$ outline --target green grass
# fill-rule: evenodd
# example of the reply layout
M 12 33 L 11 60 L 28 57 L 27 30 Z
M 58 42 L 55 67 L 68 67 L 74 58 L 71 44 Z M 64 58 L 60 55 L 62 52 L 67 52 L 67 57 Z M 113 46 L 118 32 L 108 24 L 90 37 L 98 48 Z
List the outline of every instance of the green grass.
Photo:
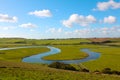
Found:
M 56 47 L 62 50 L 61 51 L 59 54 L 56 54 L 44 57 L 44 59 L 49 60 L 73 60 L 80 59 L 84 58 L 88 56 L 88 54 L 84 52 L 80 52 L 82 51 L 79 49 L 88 48 L 93 48 L 102 47 L 98 45 L 57 45 L 55 46 L 54 44 L 54 47 Z
M 59 44 L 64 45 L 71 45 L 69 44 L 73 45 L 80 44 L 82 42 L 91 42 L 87 39 L 65 39 L 61 40 L 55 40 L 50 44 L 54 44 L 61 45 Z
M 9 48 L 14 47 L 27 46 L 33 46 L 30 44 L 9 44 L 3 43 L 5 44 L 0 44 L 0 48 L 8 48 L 11 47 Z
M 102 70 L 104 68 L 111 68 L 111 69 L 120 71 L 120 63 L 119 65 L 120 59 L 120 48 L 118 47 L 101 47 L 103 48 L 91 49 L 96 52 L 100 52 L 101 55 L 99 59 L 92 61 L 85 62 L 84 65 L 88 68 L 93 71 L 94 70 Z
M 70 60 L 83 58 L 87 56 L 85 53 L 81 52 L 80 53 L 80 49 L 84 48 L 88 48 L 92 50 L 91 51 L 98 52 L 102 55 L 99 56 L 101 57 L 95 60 L 90 61 L 82 63 L 83 65 L 87 67 L 90 71 L 100 70 L 100 71 L 105 68 L 111 68 L 112 70 L 116 70 L 120 71 L 120 63 L 119 65 L 120 57 L 120 47 L 102 46 L 104 45 L 68 45 L 70 46 L 66 45 L 62 46 L 61 45 L 58 45 L 54 47 L 60 48 L 62 52 L 58 54 L 52 55 L 45 57 L 44 58 L 44 59 L 51 60 Z
M 60 49 L 62 51 L 58 54 L 50 55 L 51 56 L 44 57 L 44 59 L 49 60 L 74 60 L 84 58 L 88 56 L 86 53 L 80 51 L 80 47 L 78 46 L 68 45 L 70 46 L 65 45 L 67 46 L 63 45 L 65 46 L 54 46 Z
M 7 44 L 14 44 L 18 45 L 16 44 L 21 45 L 19 44 L 26 45 L 59 45 L 57 44 L 62 45 L 69 45 L 76 44 L 80 44 L 80 42 L 91 42 L 87 39 L 52 39 L 48 40 L 50 39 L 46 40 L 48 39 L 44 40 L 41 40 L 31 39 L 17 38 L 0 38 L 0 44 L 2 45 Z M 1 47 L 3 46 L 0 46 L 0 48 Z
M 18 42 L 22 41 L 22 42 L 26 40 L 27 39 L 21 38 L 0 38 L 0 44 L 5 43 L 11 43 Z
M 64 71 L 58 70 L 50 70 L 46 69 L 42 70 L 34 70 L 18 69 L 3 69 L 1 70 L 0 68 L 0 72 L 1 74 L 0 79 L 5 80 L 119 80 L 120 78 L 120 77 L 117 76 L 103 75 L 90 74 L 77 72 Z
M 0 50 L 0 58 L 1 60 L 14 61 L 21 61 L 22 59 L 22 58 L 33 55 L 40 53 L 49 51 L 49 49 L 45 47 L 38 47 L 34 48 L 23 48 L 19 49 L 5 50 Z
M 31 64 L 18 62 L 16 63 L 17 62 L 12 62 L 0 61 L 0 64 L 2 64 L 4 67 L 3 69 L 1 65 L 0 65 L 1 69 L 0 67 L 0 80 L 119 80 L 120 77 L 119 76 L 111 75 L 98 74 L 92 73 L 77 72 L 73 71 L 63 70 L 58 69 L 50 68 L 44 65 L 40 64 Z M 6 65 L 8 67 L 5 67 Z

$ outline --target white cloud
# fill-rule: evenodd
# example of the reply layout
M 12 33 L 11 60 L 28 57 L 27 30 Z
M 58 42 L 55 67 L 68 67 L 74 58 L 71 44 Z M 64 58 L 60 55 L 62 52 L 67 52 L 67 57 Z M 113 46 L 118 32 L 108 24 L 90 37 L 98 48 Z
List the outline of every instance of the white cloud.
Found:
M 114 0 L 110 0 L 107 2 L 98 2 L 97 7 L 98 8 L 92 10 L 97 10 L 104 11 L 108 9 L 116 9 L 120 8 L 120 2 L 115 2 Z
M 13 17 L 8 16 L 10 15 L 4 14 L 0 14 L 0 22 L 14 22 L 12 23 L 17 22 L 18 18 L 17 20 L 17 17 L 13 16 Z
M 67 37 L 76 38 L 82 38 L 95 37 L 120 37 L 119 33 L 120 35 L 120 26 L 114 26 L 112 27 L 108 27 L 94 28 L 95 29 L 90 28 L 78 29 L 73 31 L 69 31 L 65 32 L 65 34 Z
M 72 14 L 69 18 L 68 20 L 63 20 L 63 22 L 62 22 L 64 26 L 68 27 L 72 27 L 74 23 L 75 24 L 79 24 L 81 26 L 87 26 L 92 23 L 96 22 L 96 21 L 95 17 L 91 15 L 85 16 L 76 14 Z
M 83 34 L 87 34 L 91 32 L 91 30 L 89 29 L 84 28 L 86 29 L 77 30 L 73 31 L 77 34 L 79 34 L 79 33 L 83 35 Z
M 70 38 L 83 38 L 90 37 L 90 36 L 92 32 L 92 30 L 90 29 L 85 28 L 83 29 L 79 29 L 72 31 L 65 32 L 65 35 Z
M 29 12 L 30 15 L 34 15 L 40 17 L 51 17 L 52 15 L 50 11 L 51 10 L 43 10 L 39 11 L 41 10 L 37 11 L 37 10 L 33 12 Z
M 0 26 L 0 30 L 6 30 L 15 29 L 15 27 L 13 26 Z
M 50 28 L 45 32 L 49 33 L 47 32 L 54 33 L 61 33 L 62 32 L 62 28 L 57 28 L 59 29 L 54 28 Z
M 20 27 L 27 28 L 34 28 L 38 27 L 34 24 L 30 23 L 25 23 L 27 24 L 23 24 L 19 25 Z
M 105 22 L 103 23 L 115 23 L 116 21 L 116 17 L 112 16 L 107 16 L 109 17 L 105 17 L 103 21 Z
M 67 35 L 68 33 L 68 37 L 70 35 L 72 37 L 77 38 L 81 37 L 85 37 L 89 35 L 91 35 L 92 29 L 85 28 L 83 29 L 78 29 L 71 32 L 66 32 Z

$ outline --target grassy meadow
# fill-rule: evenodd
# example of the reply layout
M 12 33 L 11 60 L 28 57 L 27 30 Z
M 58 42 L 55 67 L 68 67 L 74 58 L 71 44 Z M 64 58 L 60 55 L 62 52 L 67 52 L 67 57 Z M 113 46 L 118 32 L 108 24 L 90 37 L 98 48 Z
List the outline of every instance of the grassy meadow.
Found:
M 21 62 L 23 58 L 29 56 L 34 55 L 40 53 L 51 51 L 47 48 L 45 47 L 37 47 L 35 48 L 26 48 L 16 49 L 8 50 L 4 50 L 0 51 L 0 60 L 11 61 L 16 61 Z
M 83 63 L 83 64 L 91 70 L 101 70 L 106 67 L 107 68 L 108 67 L 114 70 L 120 70 L 120 62 L 119 64 L 120 58 L 120 47 L 106 47 L 102 48 L 92 49 L 93 51 L 98 52 L 101 54 L 100 58 L 96 60 L 92 61 L 90 61 Z
M 49 60 L 71 60 L 84 58 L 88 56 L 86 53 L 80 51 L 80 49 L 87 48 L 95 52 L 98 52 L 102 55 L 98 59 L 82 63 L 83 66 L 87 67 L 90 71 L 89 73 L 77 71 L 73 71 L 58 69 L 48 67 L 48 65 L 46 64 L 34 64 L 26 63 L 22 62 L 22 58 L 40 53 L 46 52 L 50 49 L 43 47 L 25 48 L 9 50 L 1 50 L 0 53 L 0 80 L 119 80 L 120 78 L 120 76 L 118 75 L 99 74 L 94 73 L 95 70 L 99 70 L 100 71 L 105 68 L 110 68 L 113 70 L 115 70 L 120 71 L 120 63 L 119 65 L 120 57 L 120 39 L 118 38 L 112 39 L 114 38 L 109 38 L 109 43 L 97 43 L 93 44 L 91 39 L 59 39 L 53 40 L 55 39 L 45 40 L 26 39 L 20 38 L 1 38 L 0 41 L 0 48 L 14 47 L 23 46 L 37 46 L 48 45 L 61 49 L 61 53 L 44 57 L 44 59 Z M 74 65 L 75 67 L 75 63 L 70 65 Z
M 88 56 L 86 53 L 80 51 L 80 47 L 78 46 L 68 45 L 70 46 L 65 45 L 67 46 L 56 45 L 58 46 L 53 46 L 62 50 L 61 51 L 59 54 L 57 54 L 51 55 L 43 58 L 46 60 L 74 60 L 84 58 Z
M 98 74 L 92 73 L 79 72 L 77 71 L 78 72 L 75 71 L 63 70 L 52 68 L 47 67 L 47 65 L 41 64 L 31 64 L 19 62 L 15 63 L 17 62 L 0 61 L 1 65 L 0 66 L 0 79 L 3 80 L 72 80 L 70 79 L 75 80 L 119 80 L 120 77 L 115 75 Z

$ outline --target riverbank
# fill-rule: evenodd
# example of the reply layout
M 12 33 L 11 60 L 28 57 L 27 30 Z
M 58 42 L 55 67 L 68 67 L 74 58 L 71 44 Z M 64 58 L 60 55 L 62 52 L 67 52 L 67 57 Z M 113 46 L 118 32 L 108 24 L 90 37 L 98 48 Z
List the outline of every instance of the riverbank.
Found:
M 31 48 L 30 46 L 25 48 L 20 47 L 10 48 L 1 48 L 0 53 L 0 60 L 11 61 L 17 62 L 21 62 L 23 58 L 29 56 L 34 55 L 40 53 L 46 52 L 50 51 L 50 49 L 45 47 L 33 47 Z M 2 49 L 3 49 L 3 50 L 2 51 Z
M 65 46 L 58 45 L 57 46 L 53 46 L 60 49 L 62 51 L 58 54 L 56 54 L 43 57 L 44 60 L 76 60 L 85 58 L 89 56 L 87 53 L 80 51 L 80 47 L 78 46 L 68 45 L 70 46 L 64 45 Z

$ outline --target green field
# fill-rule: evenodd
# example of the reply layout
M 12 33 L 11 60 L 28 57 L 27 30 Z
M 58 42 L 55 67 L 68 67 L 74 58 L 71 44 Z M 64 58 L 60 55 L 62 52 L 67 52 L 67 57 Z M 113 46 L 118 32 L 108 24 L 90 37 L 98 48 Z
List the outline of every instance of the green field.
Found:
M 90 42 L 90 40 L 86 39 L 57 39 L 43 40 L 27 39 L 21 38 L 8 38 L 10 39 L 6 38 L 0 38 L 0 47 L 7 47 L 18 46 L 22 46 L 26 45 L 24 46 L 29 45 L 76 45 L 81 43 L 82 42 Z
M 53 55 L 52 55 L 45 57 L 44 58 L 44 59 L 49 60 L 73 60 L 80 59 L 84 58 L 88 56 L 86 53 L 80 51 L 80 46 L 75 46 L 71 45 L 67 46 L 69 45 L 64 46 L 66 45 L 63 46 L 59 45 L 57 46 L 53 46 L 60 49 L 61 49 L 61 53 Z
M 96 45 L 63 45 L 65 46 L 61 45 L 54 45 L 54 47 L 61 49 L 61 53 L 53 55 L 52 55 L 45 57 L 44 58 L 44 59 L 49 60 L 73 60 L 80 59 L 84 58 L 88 56 L 89 55 L 81 51 L 81 49 L 86 48 L 93 48 L 97 47 L 95 48 L 99 47 L 98 48 L 102 46 Z
M 110 75 L 100 74 L 90 73 L 78 72 L 74 71 L 62 70 L 58 69 L 50 68 L 45 65 L 39 64 L 32 64 L 17 62 L 19 63 L 12 62 L 0 61 L 1 65 L 0 66 L 0 79 L 3 80 L 119 80 L 120 77 L 115 75 Z M 2 65 L 4 66 L 1 66 Z
M 51 60 L 71 60 L 83 58 L 88 56 L 84 53 L 79 50 L 83 48 L 88 48 L 95 52 L 99 52 L 101 55 L 99 59 L 91 61 L 85 62 L 83 63 L 84 65 L 85 66 L 89 69 L 93 71 L 98 70 L 102 70 L 104 68 L 110 68 L 114 70 L 120 70 L 120 63 L 119 65 L 120 57 L 120 48 L 118 47 L 105 46 L 97 45 L 84 45 L 80 46 L 82 45 L 76 46 L 77 45 L 72 46 L 74 45 L 68 46 L 62 46 L 58 45 L 60 46 L 54 46 L 61 49 L 63 51 L 59 54 L 52 55 L 50 56 L 44 57 L 44 59 Z
M 35 64 L 25 63 L 21 62 L 22 58 L 36 54 L 49 51 L 49 49 L 44 47 L 26 48 L 16 49 L 10 50 L 6 50 L 0 51 L 0 80 L 119 80 L 120 78 L 120 76 L 118 75 L 99 74 L 95 74 L 94 71 L 97 70 L 101 71 L 102 69 L 106 68 L 110 68 L 113 70 L 115 70 L 120 71 L 120 63 L 119 65 L 120 57 L 120 46 L 119 48 L 120 39 L 110 39 L 111 42 L 110 43 L 94 44 L 86 44 L 92 42 L 88 39 L 74 39 L 48 40 L 36 40 L 32 39 L 12 38 L 9 39 L 5 38 L 1 38 L 0 41 L 0 46 L 1 48 L 6 47 L 28 46 L 35 46 L 48 45 L 61 49 L 61 53 L 44 57 L 44 59 L 51 60 L 71 60 L 84 58 L 88 56 L 86 53 L 80 51 L 80 49 L 87 48 L 95 52 L 99 52 L 101 55 L 99 59 L 86 62 L 82 63 L 83 67 L 84 66 L 91 71 L 89 73 L 77 71 L 73 71 L 50 68 L 47 64 Z M 77 67 L 76 64 L 70 64 L 72 65 Z M 81 43 L 86 43 L 84 44 L 79 44 Z
M 16 49 L 8 50 L 4 50 L 0 51 L 0 60 L 11 61 L 19 61 L 19 63 L 22 59 L 22 58 L 33 55 L 40 53 L 47 52 L 49 51 L 49 49 L 44 47 L 38 47 L 34 48 L 26 48 Z
M 108 67 L 114 70 L 120 70 L 120 62 L 119 64 L 120 58 L 120 47 L 106 47 L 102 48 L 92 49 L 93 51 L 98 52 L 102 55 L 101 56 L 99 59 L 92 61 L 86 62 L 83 64 L 91 70 L 100 70 L 106 67 L 107 68 Z

